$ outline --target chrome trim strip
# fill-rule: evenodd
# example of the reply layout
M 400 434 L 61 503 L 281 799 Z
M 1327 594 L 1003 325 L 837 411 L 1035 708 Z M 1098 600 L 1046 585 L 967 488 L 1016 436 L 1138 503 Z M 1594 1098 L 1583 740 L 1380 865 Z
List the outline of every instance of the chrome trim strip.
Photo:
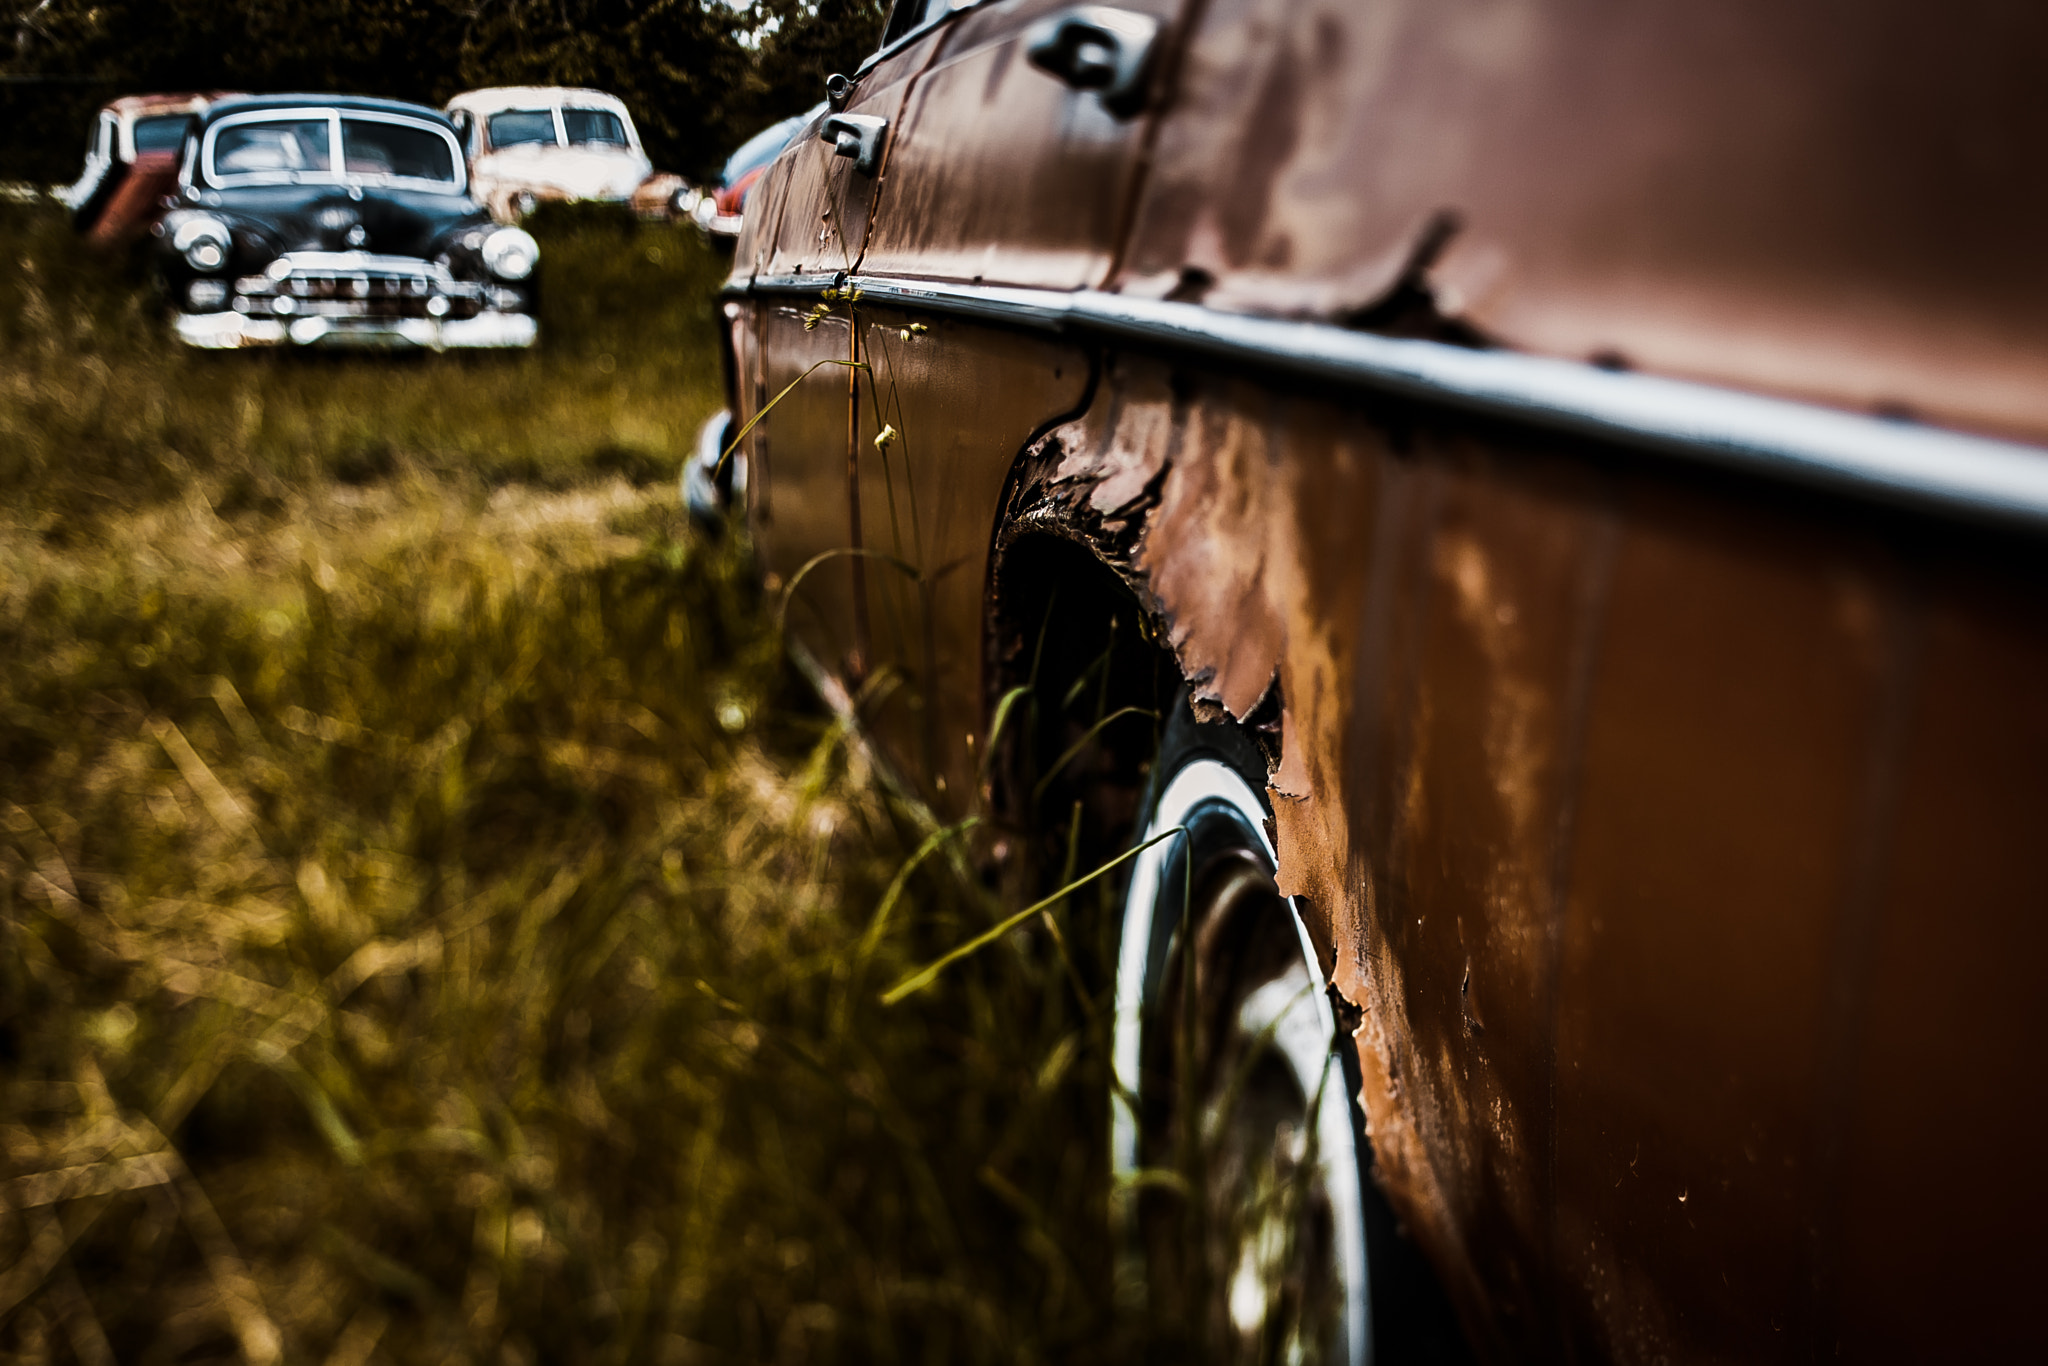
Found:
M 424 278 L 451 285 L 458 283 L 445 265 L 417 257 L 375 253 L 357 250 L 334 252 L 319 250 L 285 251 L 260 276 L 274 281 L 301 275 L 338 275 L 347 276 L 367 274 Z
M 836 289 L 847 281 L 846 272 L 811 272 L 777 277 L 771 287 L 756 292 L 767 294 L 811 296 L 813 302 L 818 301 L 826 290 Z M 729 295 L 735 292 L 730 285 L 724 292 Z M 744 287 L 736 291 L 743 296 L 748 292 Z
M 1095 291 L 1062 292 L 869 277 L 759 277 L 727 288 L 734 295 L 819 294 L 830 285 L 857 290 L 869 302 L 1045 332 L 1083 335 L 1286 372 L 1324 382 L 1651 451 L 1683 459 L 1899 505 L 2048 529 L 2048 449 L 1704 385 L 1504 351 L 1480 351 L 1424 341 L 1397 339 L 1320 324 L 1221 313 L 1197 305 L 1146 300 Z

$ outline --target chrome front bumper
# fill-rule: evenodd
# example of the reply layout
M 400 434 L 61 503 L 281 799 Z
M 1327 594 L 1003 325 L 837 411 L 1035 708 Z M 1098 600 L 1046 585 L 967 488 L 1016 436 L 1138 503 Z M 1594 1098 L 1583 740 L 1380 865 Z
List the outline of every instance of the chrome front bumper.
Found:
M 284 345 L 389 349 L 525 348 L 534 344 L 538 334 L 536 319 L 526 314 L 484 313 L 469 319 L 439 321 L 425 318 L 300 317 L 288 322 L 272 318 L 251 318 L 238 312 L 176 315 L 176 329 L 180 340 L 199 349 L 229 349 Z
M 517 286 L 457 279 L 439 262 L 361 252 L 296 252 L 283 255 L 263 273 L 231 280 L 199 280 L 186 285 L 188 301 L 215 311 L 178 312 L 175 330 L 185 344 L 204 349 L 231 349 L 253 346 L 348 346 L 382 348 L 520 348 L 535 343 L 538 323 L 524 308 L 528 298 Z M 202 303 L 197 292 L 203 287 L 215 291 Z

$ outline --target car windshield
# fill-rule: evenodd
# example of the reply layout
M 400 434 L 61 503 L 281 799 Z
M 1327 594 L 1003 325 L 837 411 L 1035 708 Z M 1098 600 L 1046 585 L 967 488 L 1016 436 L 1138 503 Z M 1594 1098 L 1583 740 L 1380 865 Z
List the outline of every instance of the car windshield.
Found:
M 254 175 L 288 178 L 305 173 L 328 173 L 331 169 L 330 126 L 326 117 L 312 118 L 288 118 L 238 123 L 220 128 L 214 135 L 210 170 L 220 176 Z
M 624 147 L 629 144 L 623 122 L 616 113 L 603 110 L 570 107 L 563 109 L 562 114 L 568 142 L 574 145 L 589 145 L 594 144 Z
M 381 177 L 432 181 L 452 184 L 456 181 L 455 152 L 449 137 L 429 128 L 383 121 L 343 117 L 342 124 L 342 149 L 345 170 L 351 177 Z
M 135 122 L 133 130 L 134 149 L 138 153 L 177 151 L 192 120 L 190 115 L 176 114 L 141 118 Z
M 491 146 L 498 149 L 521 145 L 556 146 L 556 129 L 552 110 L 514 110 L 491 115 L 488 121 Z

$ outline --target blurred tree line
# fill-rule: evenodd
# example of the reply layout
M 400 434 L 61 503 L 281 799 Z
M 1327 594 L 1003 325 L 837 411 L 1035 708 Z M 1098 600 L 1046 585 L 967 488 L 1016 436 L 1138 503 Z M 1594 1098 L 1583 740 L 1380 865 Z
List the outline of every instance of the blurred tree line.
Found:
M 127 93 L 194 90 L 303 91 L 373 94 L 438 105 L 462 89 L 501 84 L 565 84 L 606 89 L 627 101 L 657 166 L 705 177 L 746 135 L 821 100 L 826 75 L 852 69 L 876 45 L 889 0 L 0 0 L 0 178 L 60 181 L 76 176 L 92 111 L 108 98 Z

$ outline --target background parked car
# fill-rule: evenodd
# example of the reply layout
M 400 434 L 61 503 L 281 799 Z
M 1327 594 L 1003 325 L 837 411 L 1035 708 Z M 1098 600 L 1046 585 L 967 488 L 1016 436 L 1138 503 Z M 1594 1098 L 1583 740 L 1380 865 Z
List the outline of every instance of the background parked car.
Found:
M 1283 1358 L 1303 1343 L 1358 1362 L 1412 1306 L 1381 1281 L 1386 1243 L 1337 1152 L 1367 1162 L 1487 1359 L 1611 1361 L 2016 1360 L 2048 1357 L 2048 1320 L 2029 1307 L 2048 1272 L 2040 965 L 2048 956 L 2048 279 L 2040 257 L 2048 9 L 2004 0 L 1878 0 L 1832 17 L 1760 0 L 1701 7 L 1136 0 L 1114 6 L 902 0 L 844 107 L 785 150 L 755 191 L 728 285 L 729 383 L 755 541 L 818 676 L 948 820 L 992 790 L 1008 856 L 1035 850 L 1045 885 L 1131 850 L 1129 897 L 1099 933 L 1117 947 L 1112 1161 L 1135 1206 L 1132 1266 L 1234 1360 Z
M 187 130 L 210 103 L 228 96 L 218 93 L 134 95 L 112 100 L 97 112 L 90 128 L 84 167 L 78 180 L 58 193 L 58 197 L 73 213 L 74 225 L 96 246 L 119 246 L 141 239 L 163 211 L 162 199 L 176 188 L 179 156 Z
M 628 204 L 647 217 L 662 217 L 685 213 L 694 201 L 682 177 L 654 171 L 626 105 L 615 97 L 595 90 L 557 87 L 498 87 L 465 92 L 451 100 L 446 110 L 462 137 L 475 193 L 500 223 L 514 223 L 543 201 L 584 201 Z
M 797 133 L 825 112 L 822 103 L 804 113 L 776 122 L 747 140 L 728 159 L 722 169 L 716 186 L 703 194 L 695 203 L 693 217 L 712 236 L 729 240 L 737 238 L 743 226 L 745 206 L 754 187 L 768 167 Z
M 278 95 L 216 102 L 193 130 L 175 207 L 158 225 L 160 263 L 181 340 L 205 348 L 292 344 L 448 347 L 518 347 L 533 344 L 537 246 L 524 229 L 496 225 L 469 193 L 456 130 L 443 115 L 422 106 L 364 97 Z

